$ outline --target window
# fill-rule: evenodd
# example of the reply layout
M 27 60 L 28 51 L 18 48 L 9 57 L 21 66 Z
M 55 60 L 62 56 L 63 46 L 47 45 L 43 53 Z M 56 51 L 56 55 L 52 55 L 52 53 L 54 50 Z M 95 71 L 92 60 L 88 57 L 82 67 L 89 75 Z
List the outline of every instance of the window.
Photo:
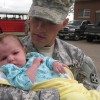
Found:
M 78 17 L 79 18 L 89 18 L 90 16 L 90 9 L 82 9 L 84 10 L 79 10 Z

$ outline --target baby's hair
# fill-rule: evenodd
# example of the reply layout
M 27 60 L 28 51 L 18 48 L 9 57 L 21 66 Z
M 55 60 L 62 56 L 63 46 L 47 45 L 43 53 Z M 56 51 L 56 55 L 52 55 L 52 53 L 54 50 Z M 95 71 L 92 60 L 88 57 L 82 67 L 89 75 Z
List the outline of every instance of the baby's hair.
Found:
M 1 34 L 0 35 L 0 43 L 3 43 L 4 38 L 8 37 L 12 37 L 16 39 L 20 44 L 23 48 L 24 47 L 23 43 L 21 41 L 17 36 L 10 33 L 7 34 L 3 33 Z

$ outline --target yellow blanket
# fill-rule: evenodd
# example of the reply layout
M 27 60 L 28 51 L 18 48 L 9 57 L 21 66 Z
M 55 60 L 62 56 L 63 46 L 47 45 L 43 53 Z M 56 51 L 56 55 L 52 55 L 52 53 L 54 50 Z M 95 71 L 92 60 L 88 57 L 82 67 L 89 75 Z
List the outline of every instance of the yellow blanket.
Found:
M 38 90 L 45 89 L 58 88 L 60 91 L 60 100 L 100 100 L 100 91 L 94 90 L 88 90 L 81 84 L 80 84 L 76 81 L 72 79 L 58 78 L 54 78 L 56 79 L 52 79 L 48 81 L 39 83 L 33 87 L 33 90 L 37 91 Z

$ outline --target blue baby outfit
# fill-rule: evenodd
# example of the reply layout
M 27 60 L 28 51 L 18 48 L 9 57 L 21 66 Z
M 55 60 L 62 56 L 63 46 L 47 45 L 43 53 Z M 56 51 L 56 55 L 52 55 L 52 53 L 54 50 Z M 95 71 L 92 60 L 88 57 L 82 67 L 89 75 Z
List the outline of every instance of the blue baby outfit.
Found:
M 1 67 L 0 68 L 1 71 L 6 75 L 9 82 L 13 85 L 24 90 L 28 90 L 32 88 L 33 85 L 39 82 L 43 82 L 50 79 L 55 78 L 61 78 L 59 77 L 63 78 L 66 77 L 62 74 L 57 74 L 53 71 L 52 66 L 53 62 L 57 61 L 51 58 L 52 57 L 47 57 L 40 54 L 36 52 L 30 52 L 32 53 L 28 53 L 26 57 L 27 61 L 28 60 L 26 64 L 26 65 L 21 68 L 20 68 L 13 64 L 8 64 L 4 65 Z M 34 59 L 36 58 L 39 57 L 43 58 L 44 61 L 42 65 L 41 63 L 41 66 L 38 68 L 36 78 L 34 83 L 32 83 L 30 79 L 28 77 L 25 72 L 31 65 Z

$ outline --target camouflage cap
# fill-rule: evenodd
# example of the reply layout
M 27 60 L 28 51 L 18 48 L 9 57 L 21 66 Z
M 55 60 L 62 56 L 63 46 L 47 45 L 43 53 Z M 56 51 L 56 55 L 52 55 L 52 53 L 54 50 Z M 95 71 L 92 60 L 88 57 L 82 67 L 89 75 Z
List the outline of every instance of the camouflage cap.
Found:
M 67 17 L 68 13 L 70 7 L 74 1 L 75 0 L 33 0 L 33 2 L 30 9 L 28 14 L 29 16 L 42 18 L 50 21 L 56 24 L 58 24 L 64 21 L 65 18 Z

